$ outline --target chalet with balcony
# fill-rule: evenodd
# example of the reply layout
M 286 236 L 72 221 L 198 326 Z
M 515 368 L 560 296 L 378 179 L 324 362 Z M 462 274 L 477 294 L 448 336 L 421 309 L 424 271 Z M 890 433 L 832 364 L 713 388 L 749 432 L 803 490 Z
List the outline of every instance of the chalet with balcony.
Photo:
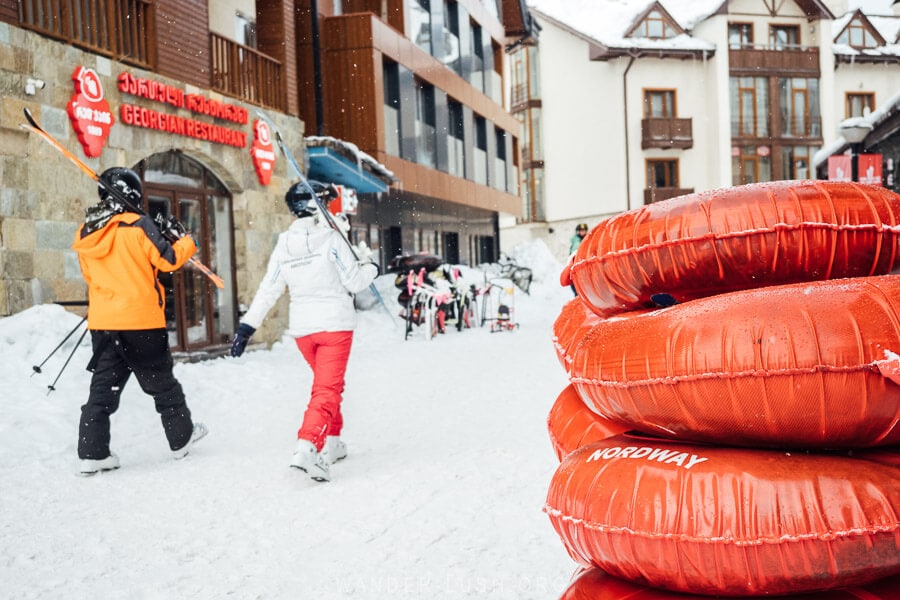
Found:
M 542 35 L 533 44 L 518 48 L 511 56 L 512 111 L 523 122 L 524 215 L 515 223 L 504 223 L 504 244 L 544 236 L 560 258 L 564 258 L 576 222 L 594 223 L 619 212 L 687 193 L 759 181 L 813 178 L 812 155 L 838 136 L 837 124 L 849 115 L 875 105 L 871 94 L 887 98 L 900 88 L 900 70 L 885 67 L 898 59 L 896 15 L 874 15 L 864 11 L 839 12 L 840 3 L 811 0 L 772 2 L 764 0 L 699 0 L 692 2 L 598 0 L 588 3 L 571 0 L 527 0 Z

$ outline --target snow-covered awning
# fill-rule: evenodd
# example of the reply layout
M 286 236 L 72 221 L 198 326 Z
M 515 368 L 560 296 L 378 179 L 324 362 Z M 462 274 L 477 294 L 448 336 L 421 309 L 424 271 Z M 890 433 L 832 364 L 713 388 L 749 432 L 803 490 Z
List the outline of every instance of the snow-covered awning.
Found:
M 359 193 L 372 193 L 387 192 L 389 185 L 399 181 L 392 171 L 377 161 L 370 155 L 362 151 L 353 143 L 326 136 L 308 136 L 305 141 L 309 163 L 308 176 L 312 179 L 328 183 L 334 183 L 353 188 Z

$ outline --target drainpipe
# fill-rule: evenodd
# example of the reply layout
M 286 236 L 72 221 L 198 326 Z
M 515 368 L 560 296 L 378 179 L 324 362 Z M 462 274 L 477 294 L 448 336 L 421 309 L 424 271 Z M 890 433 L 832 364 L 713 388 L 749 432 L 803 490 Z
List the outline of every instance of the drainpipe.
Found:
M 310 4 L 311 20 L 311 28 L 313 59 L 314 79 L 314 90 L 316 130 L 318 136 L 324 136 L 324 116 L 322 90 L 321 56 L 320 39 L 318 0 L 311 0 Z
M 626 209 L 631 211 L 630 184 L 630 169 L 628 115 L 627 82 L 627 75 L 637 56 L 636 54 L 631 54 L 629 62 L 623 74 L 623 95 L 624 117 L 625 149 L 625 165 L 626 187 Z

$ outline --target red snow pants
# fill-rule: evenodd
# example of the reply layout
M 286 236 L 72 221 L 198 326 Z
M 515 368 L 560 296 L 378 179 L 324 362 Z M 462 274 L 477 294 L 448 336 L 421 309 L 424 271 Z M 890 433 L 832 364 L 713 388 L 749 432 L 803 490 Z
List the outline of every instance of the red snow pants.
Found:
M 296 345 L 313 372 L 313 379 L 310 398 L 301 426 L 298 432 L 298 438 L 308 440 L 321 450 L 327 435 L 339 436 L 344 425 L 340 407 L 345 383 L 345 374 L 353 337 L 353 331 L 340 331 L 336 332 L 319 332 L 295 339 Z

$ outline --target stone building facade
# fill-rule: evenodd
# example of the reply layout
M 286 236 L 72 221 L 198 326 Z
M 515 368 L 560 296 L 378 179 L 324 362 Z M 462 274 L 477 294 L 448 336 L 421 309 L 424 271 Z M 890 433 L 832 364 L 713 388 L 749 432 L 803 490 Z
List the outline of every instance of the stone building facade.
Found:
M 0 22 L 0 181 L 0 317 L 12 314 L 36 304 L 86 300 L 86 289 L 75 254 L 70 247 L 87 207 L 97 201 L 97 184 L 61 153 L 20 126 L 26 122 L 23 111 L 28 108 L 42 126 L 96 173 L 116 165 L 134 168 L 150 156 L 174 151 L 205 167 L 229 193 L 234 226 L 218 234 L 228 236 L 236 281 L 229 281 L 230 273 L 223 273 L 229 288 L 218 293 L 234 296 L 222 305 L 248 303 L 263 273 L 277 234 L 289 225 L 292 219 L 283 204 L 283 194 L 293 181 L 286 160 L 278 155 L 268 187 L 260 183 L 248 149 L 121 123 L 118 108 L 125 103 L 164 113 L 159 103 L 120 92 L 116 80 L 123 71 L 225 104 L 240 106 L 255 116 L 257 107 L 92 54 Z M 99 158 L 86 157 L 65 109 L 73 94 L 73 70 L 78 66 L 90 68 L 98 75 L 115 120 Z M 274 111 L 269 115 L 297 155 L 302 155 L 303 121 Z M 284 300 L 274 308 L 258 339 L 271 340 L 285 327 L 286 307 Z M 235 326 L 229 315 L 220 315 L 221 321 L 208 347 L 224 344 Z M 201 123 L 215 124 L 219 119 L 175 110 Z M 250 124 L 235 128 L 252 137 Z M 29 78 L 44 83 L 39 87 L 27 85 Z

